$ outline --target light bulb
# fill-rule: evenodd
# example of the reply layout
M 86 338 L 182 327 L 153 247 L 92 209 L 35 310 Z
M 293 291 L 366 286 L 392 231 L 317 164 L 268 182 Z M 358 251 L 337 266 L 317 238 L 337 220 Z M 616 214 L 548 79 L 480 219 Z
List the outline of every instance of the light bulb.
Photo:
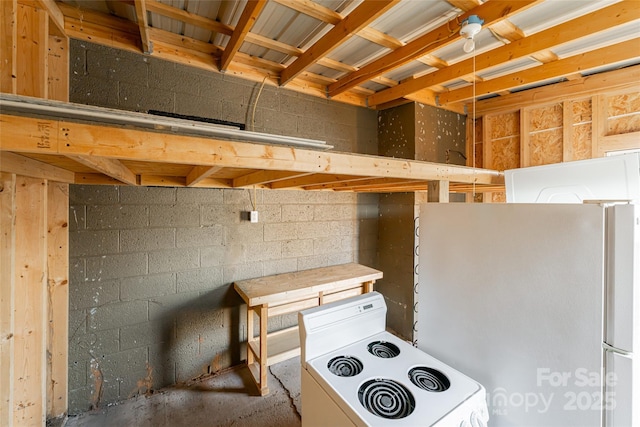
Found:
M 472 52 L 475 48 L 475 43 L 473 38 L 468 38 L 464 44 L 463 48 L 464 52 L 468 53 Z

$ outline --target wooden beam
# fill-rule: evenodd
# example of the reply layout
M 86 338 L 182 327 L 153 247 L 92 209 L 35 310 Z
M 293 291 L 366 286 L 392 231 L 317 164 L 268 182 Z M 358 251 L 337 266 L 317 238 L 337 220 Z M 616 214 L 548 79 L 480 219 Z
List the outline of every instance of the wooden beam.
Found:
M 49 182 L 47 190 L 47 269 L 48 284 L 47 301 L 48 305 L 47 316 L 47 368 L 47 418 L 54 418 L 59 417 L 67 413 L 68 403 L 68 341 L 69 293 L 69 242 L 68 223 L 69 201 L 69 188 L 67 184 Z
M 476 102 L 476 110 L 479 115 L 492 114 L 504 111 L 517 110 L 523 105 L 557 102 L 570 97 L 588 96 L 615 89 L 640 91 L 640 65 L 592 75 L 552 85 L 510 94 L 506 96 L 484 100 Z
M 60 2 L 66 18 L 67 32 L 71 37 L 92 42 L 135 53 L 140 53 L 140 39 L 137 26 L 129 21 L 90 11 L 79 11 Z M 219 47 L 187 37 L 150 27 L 150 33 L 154 43 L 154 57 L 211 71 L 218 71 L 214 56 L 218 56 L 222 51 Z M 263 81 L 266 73 L 270 74 L 278 74 L 283 66 L 270 61 L 261 60 L 238 52 L 227 70 L 227 74 L 234 74 L 244 79 L 259 82 Z M 315 85 L 300 79 L 295 79 L 286 88 L 325 99 L 326 91 L 324 86 Z M 365 96 L 350 91 L 333 98 L 336 101 L 359 106 L 366 106 Z M 274 69 L 279 70 L 274 73 Z
M 225 71 L 228 67 L 231 61 L 243 43 L 247 34 L 251 29 L 267 2 L 266 0 L 253 0 L 247 2 L 245 7 L 234 30 L 232 35 L 225 48 L 220 63 L 220 70 Z
M 273 0 L 277 3 L 294 10 L 321 21 L 335 25 L 342 21 L 343 17 L 342 15 L 316 2 L 309 0 Z
M 20 175 L 60 182 L 69 183 L 74 183 L 74 173 L 30 158 L 9 152 L 0 151 L 0 171 L 8 173 L 12 173 Z
M 150 28 L 149 31 L 150 37 L 157 43 L 169 44 L 180 49 L 185 49 L 188 50 L 182 54 L 186 57 L 190 54 L 194 56 L 195 52 L 211 56 L 221 56 L 223 50 L 221 47 L 186 36 L 155 28 Z
M 640 57 L 640 52 L 638 48 L 640 37 L 613 45 L 545 64 L 493 79 L 477 83 L 475 89 L 475 95 L 480 96 L 504 90 L 511 90 L 525 85 L 543 81 L 549 79 L 558 78 L 578 72 L 582 72 L 605 65 L 609 65 Z M 444 104 L 466 100 L 472 98 L 474 93 L 472 87 L 465 87 L 439 95 L 439 103 Z
M 501 47 L 492 50 L 476 57 L 476 72 L 510 61 L 541 52 L 560 44 L 567 43 L 632 21 L 640 18 L 640 8 L 635 7 L 629 2 L 621 2 L 572 20 Z M 385 103 L 405 96 L 416 91 L 433 86 L 442 84 L 469 75 L 473 73 L 473 59 L 471 58 L 448 67 L 403 83 L 391 89 L 384 90 L 368 97 L 368 104 L 373 106 Z
M 0 381 L 2 385 L 0 389 L 0 426 L 13 426 L 14 400 L 14 372 L 15 312 L 15 243 L 16 239 L 14 222 L 16 205 L 15 204 L 16 174 L 1 172 L 0 177 L 0 234 Z
M 302 173 L 287 171 L 271 171 L 261 170 L 244 175 L 233 179 L 232 184 L 233 187 L 243 187 L 255 185 L 262 185 L 294 178 L 307 176 L 311 174 L 307 173 Z
M 293 46 L 262 36 L 258 34 L 250 32 L 246 34 L 245 41 L 262 47 L 280 52 L 292 56 L 298 56 L 302 54 L 303 50 Z
M 210 30 L 215 33 L 219 33 L 230 36 L 234 31 L 232 27 L 217 21 L 162 3 L 156 0 L 146 0 L 146 6 L 148 11 L 157 13 L 172 19 L 178 20 L 182 22 Z
M 390 178 L 369 177 L 359 180 L 353 180 L 332 182 L 322 183 L 324 184 L 309 185 L 302 187 L 306 190 L 333 190 L 348 189 L 351 191 L 372 188 L 378 189 L 383 188 L 388 188 L 398 186 L 415 185 L 419 183 L 427 183 L 424 181 L 410 179 Z
M 142 48 L 143 53 L 147 54 L 151 54 L 153 51 L 153 44 L 150 37 L 149 30 L 147 13 L 146 0 L 134 0 L 134 4 L 136 13 L 136 18 L 140 33 Z
M 95 43 L 131 52 L 140 53 L 141 49 L 139 32 L 138 28 L 135 24 L 128 20 L 88 10 L 79 10 L 63 3 L 58 4 L 65 15 L 65 29 L 68 36 L 76 39 L 89 41 Z
M 295 188 L 299 188 L 307 186 L 327 183 L 336 182 L 355 181 L 369 179 L 369 177 L 356 176 L 350 175 L 322 174 L 314 174 L 285 180 L 273 182 L 268 186 L 273 189 Z
M 80 155 L 68 155 L 69 158 L 117 180 L 130 185 L 138 185 L 136 175 L 118 160 L 82 154 Z
M 491 25 L 537 3 L 541 0 L 524 0 L 516 2 L 499 0 L 493 0 L 483 4 L 444 24 L 438 28 L 426 34 L 382 57 L 364 66 L 359 70 L 344 77 L 328 87 L 328 94 L 332 97 L 374 77 L 401 66 L 415 59 L 430 53 L 459 39 L 459 22 L 474 14 L 482 17 L 485 21 L 485 25 Z
M 221 169 L 220 167 L 199 166 L 195 166 L 189 173 L 186 178 L 185 185 L 189 187 L 194 186 L 203 180 L 207 178 Z
M 284 170 L 300 172 L 364 176 L 377 176 L 393 178 L 409 178 L 421 180 L 446 180 L 459 182 L 500 183 L 504 180 L 498 171 L 481 170 L 454 165 L 446 165 L 410 160 L 331 152 L 229 141 L 193 136 L 180 135 L 94 124 L 77 123 L 58 120 L 46 120 L 0 114 L 0 119 L 3 129 L 10 137 L 3 141 L 2 150 L 27 153 L 54 154 L 69 156 L 90 156 L 123 160 L 141 160 L 149 162 L 156 162 L 269 170 Z M 62 130 L 50 134 L 48 144 L 41 148 L 37 145 L 40 140 L 39 126 Z
M 363 2 L 345 18 L 337 24 L 326 34 L 312 46 L 308 49 L 281 73 L 280 78 L 280 84 L 285 85 L 317 60 L 329 53 L 340 44 L 349 38 L 358 31 L 380 16 L 400 1 L 398 0 L 379 0 L 375 1 Z
M 1 21 L 0 46 L 0 91 L 6 93 L 17 94 L 17 36 L 17 0 L 8 0 L 6 1 L 0 1 L 0 17 Z
M 393 50 L 397 49 L 400 47 L 404 46 L 404 43 L 397 39 L 387 34 L 375 29 L 371 27 L 363 27 L 356 35 L 376 44 L 386 47 Z

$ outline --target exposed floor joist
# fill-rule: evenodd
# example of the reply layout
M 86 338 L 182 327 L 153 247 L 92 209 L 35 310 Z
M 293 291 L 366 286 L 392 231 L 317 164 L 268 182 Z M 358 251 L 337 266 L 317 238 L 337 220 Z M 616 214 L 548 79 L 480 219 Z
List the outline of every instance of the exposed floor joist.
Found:
M 2 156 L 10 159 L 37 162 L 59 173 L 74 173 L 74 182 L 97 184 L 160 185 L 234 188 L 253 187 L 281 189 L 288 188 L 315 190 L 390 192 L 424 190 L 429 181 L 448 181 L 478 186 L 503 186 L 503 177 L 500 172 L 466 167 L 376 156 L 333 152 L 281 146 L 228 141 L 197 136 L 189 136 L 121 126 L 107 123 L 79 123 L 57 118 L 10 115 L 3 112 L 0 119 L 3 131 Z

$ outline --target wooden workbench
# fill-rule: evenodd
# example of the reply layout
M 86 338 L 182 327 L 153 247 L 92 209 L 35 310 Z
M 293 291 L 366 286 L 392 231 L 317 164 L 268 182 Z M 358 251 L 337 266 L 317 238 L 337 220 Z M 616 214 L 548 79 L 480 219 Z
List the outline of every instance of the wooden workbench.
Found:
M 268 395 L 267 376 L 267 366 L 283 361 L 300 354 L 298 326 L 267 334 L 268 318 L 275 316 L 294 312 L 372 291 L 374 282 L 384 276 L 381 271 L 355 263 L 345 264 L 257 278 L 235 282 L 234 287 L 247 305 L 247 363 L 261 395 Z M 254 312 L 259 318 L 259 337 L 254 335 Z

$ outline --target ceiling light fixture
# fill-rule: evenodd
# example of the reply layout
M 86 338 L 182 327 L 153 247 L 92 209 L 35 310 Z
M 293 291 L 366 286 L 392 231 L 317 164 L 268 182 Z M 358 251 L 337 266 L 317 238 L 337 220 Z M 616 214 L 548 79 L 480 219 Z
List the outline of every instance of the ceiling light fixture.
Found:
M 484 20 L 480 19 L 477 15 L 471 15 L 466 19 L 462 22 L 460 32 L 461 37 L 465 38 L 466 41 L 463 47 L 464 52 L 469 53 L 473 51 L 475 47 L 474 37 L 481 31 Z

